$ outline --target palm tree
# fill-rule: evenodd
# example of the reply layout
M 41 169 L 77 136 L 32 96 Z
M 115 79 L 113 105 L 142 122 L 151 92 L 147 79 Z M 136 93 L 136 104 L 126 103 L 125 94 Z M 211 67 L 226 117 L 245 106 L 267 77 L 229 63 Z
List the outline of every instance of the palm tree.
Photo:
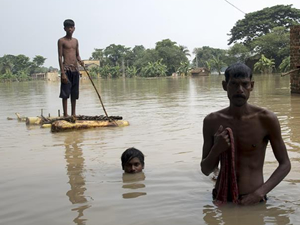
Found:
M 186 46 L 180 45 L 179 44 L 180 51 L 186 56 L 191 56 L 189 52 L 189 51 Z
M 210 60 L 211 68 L 212 68 L 216 70 L 217 70 L 218 74 L 221 75 L 221 72 L 222 68 L 225 64 L 220 58 L 219 56 L 212 56 L 214 57 Z

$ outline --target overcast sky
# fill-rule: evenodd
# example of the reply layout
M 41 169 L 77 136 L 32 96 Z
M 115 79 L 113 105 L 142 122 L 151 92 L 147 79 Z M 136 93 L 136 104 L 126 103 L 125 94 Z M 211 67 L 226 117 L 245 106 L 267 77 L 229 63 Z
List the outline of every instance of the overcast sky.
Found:
M 58 67 L 57 52 L 57 40 L 65 34 L 63 27 L 63 20 L 70 18 L 74 20 L 76 29 L 74 35 L 79 41 L 80 54 L 82 59 L 88 59 L 95 48 L 105 48 L 111 44 L 120 44 L 130 48 L 141 44 L 146 48 L 154 48 L 156 42 L 166 39 L 170 39 L 180 45 L 184 45 L 192 52 L 194 48 L 205 46 L 216 48 L 227 49 L 229 36 L 227 35 L 238 20 L 243 19 L 246 13 L 257 11 L 269 7 L 280 4 L 293 4 L 293 7 L 300 9 L 300 0 L 243 0 L 227 0 L 238 8 L 237 9 L 224 0 L 106 0 L 0 0 L 0 26 L 1 30 L 0 57 L 6 54 L 23 54 L 32 58 L 36 55 L 41 55 L 46 58 L 45 66 Z

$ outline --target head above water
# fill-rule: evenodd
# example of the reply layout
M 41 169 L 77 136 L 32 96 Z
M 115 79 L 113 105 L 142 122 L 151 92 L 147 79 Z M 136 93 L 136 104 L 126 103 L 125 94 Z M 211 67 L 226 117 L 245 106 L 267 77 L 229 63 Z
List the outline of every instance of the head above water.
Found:
M 246 65 L 242 63 L 237 63 L 230 65 L 225 71 L 225 81 L 228 82 L 230 78 L 230 77 L 239 78 L 250 78 L 251 81 L 252 77 L 252 70 Z
M 124 151 L 121 157 L 122 167 L 123 170 L 127 173 L 132 173 L 141 172 L 144 167 L 144 157 L 143 153 L 139 150 L 133 147 L 131 148 L 129 148 Z
M 66 19 L 63 24 L 65 28 L 66 27 L 74 27 L 75 26 L 75 22 L 74 21 L 70 19 Z

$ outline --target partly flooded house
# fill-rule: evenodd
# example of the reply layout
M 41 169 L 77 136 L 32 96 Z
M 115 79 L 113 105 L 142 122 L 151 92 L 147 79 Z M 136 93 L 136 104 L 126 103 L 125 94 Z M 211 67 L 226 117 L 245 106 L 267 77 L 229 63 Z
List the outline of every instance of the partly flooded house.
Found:
M 100 61 L 98 60 L 83 60 L 86 70 L 88 70 L 92 68 L 93 67 L 99 67 L 100 65 Z M 82 66 L 79 66 L 79 71 L 81 75 L 82 78 L 84 79 L 88 79 L 88 76 L 86 72 Z
M 195 68 L 191 70 L 191 75 L 194 76 L 207 76 L 211 73 L 210 72 L 207 68 L 203 67 L 197 67 L 199 68 Z

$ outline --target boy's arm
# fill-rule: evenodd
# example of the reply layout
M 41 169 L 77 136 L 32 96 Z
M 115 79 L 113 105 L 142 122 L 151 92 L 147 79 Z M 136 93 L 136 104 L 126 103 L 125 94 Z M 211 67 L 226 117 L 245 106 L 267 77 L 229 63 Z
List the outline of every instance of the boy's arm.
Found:
M 78 62 L 81 66 L 84 66 L 84 62 L 80 60 L 82 59 L 81 58 L 79 52 L 79 43 L 77 39 L 76 55 L 76 58 Z
M 207 176 L 217 168 L 219 161 L 219 156 L 220 154 L 228 149 L 230 145 L 229 136 L 227 131 L 223 129 L 223 126 L 221 125 L 216 133 L 212 130 L 213 125 L 213 121 L 208 116 L 204 119 L 203 126 L 203 136 L 204 140 L 203 147 L 202 158 L 201 165 L 200 163 L 202 173 L 206 175 Z
M 289 172 L 291 168 L 290 160 L 289 159 L 286 148 L 281 135 L 281 130 L 279 122 L 275 114 L 270 112 L 269 112 L 267 116 L 264 120 L 266 122 L 265 126 L 266 126 L 269 132 L 269 138 L 272 149 L 275 157 L 279 164 L 275 171 L 272 174 L 268 180 L 260 187 L 254 192 L 246 196 L 241 200 L 241 204 L 246 205 L 253 204 L 258 202 L 265 197 L 267 193 L 277 186 L 285 177 Z
M 61 82 L 66 83 L 68 82 L 68 80 L 64 70 L 63 63 L 63 59 L 62 61 L 63 55 L 63 43 L 61 39 L 59 39 L 58 42 L 58 55 L 59 65 L 61 73 Z

